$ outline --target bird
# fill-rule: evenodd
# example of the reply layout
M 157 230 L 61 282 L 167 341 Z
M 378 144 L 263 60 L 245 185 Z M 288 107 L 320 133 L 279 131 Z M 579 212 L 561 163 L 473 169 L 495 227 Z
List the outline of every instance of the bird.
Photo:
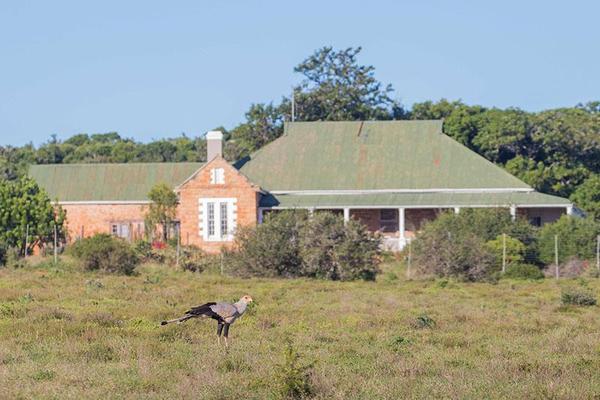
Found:
M 220 345 L 222 333 L 225 341 L 225 346 L 228 347 L 228 340 L 229 326 L 245 313 L 248 305 L 254 301 L 250 295 L 244 295 L 240 300 L 234 303 L 220 302 L 210 302 L 197 306 L 191 308 L 181 317 L 169 320 L 162 321 L 160 325 L 166 325 L 172 323 L 181 323 L 193 318 L 211 318 L 217 320 L 217 337 Z

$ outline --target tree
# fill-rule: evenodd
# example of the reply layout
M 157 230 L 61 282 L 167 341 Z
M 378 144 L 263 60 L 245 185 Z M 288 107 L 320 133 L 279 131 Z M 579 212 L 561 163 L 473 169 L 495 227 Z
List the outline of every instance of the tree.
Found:
M 370 65 L 362 65 L 358 63 L 357 56 L 362 51 L 362 47 L 350 48 L 338 51 L 330 47 L 322 47 L 294 68 L 294 72 L 300 73 L 305 78 L 294 90 L 297 114 L 297 119 L 305 121 L 326 120 L 338 121 L 343 120 L 387 120 L 403 116 L 403 108 L 390 97 L 394 90 L 391 85 L 384 85 L 374 77 L 374 67 Z
M 587 179 L 578 187 L 570 198 L 574 202 L 593 218 L 600 222 L 600 174 L 594 174 Z
M 362 49 L 358 47 L 337 51 L 330 47 L 322 47 L 294 68 L 294 72 L 301 74 L 304 79 L 293 89 L 295 105 L 295 121 L 308 121 L 329 120 L 333 121 L 350 120 L 386 120 L 400 118 L 407 114 L 400 104 L 391 98 L 393 90 L 391 85 L 384 85 L 374 78 L 374 66 L 359 64 L 357 58 Z M 256 150 L 280 136 L 283 132 L 283 122 L 291 119 L 291 98 L 283 97 L 280 103 L 253 104 L 246 114 L 246 121 L 232 130 L 232 138 L 240 148 L 245 149 L 242 153 L 247 154 Z
M 46 193 L 30 178 L 22 178 L 14 181 L 0 180 L 0 242 L 8 246 L 17 248 L 20 254 L 24 255 L 26 250 L 30 253 L 35 247 L 53 241 L 55 225 L 60 235 L 59 240 L 64 243 L 65 237 L 63 226 L 66 214 L 60 207 L 53 205 Z
M 159 183 L 152 188 L 148 194 L 148 197 L 151 202 L 148 208 L 145 218 L 145 224 L 147 231 L 151 234 L 155 231 L 156 225 L 159 224 L 162 226 L 162 237 L 165 242 L 169 237 L 169 230 L 176 217 L 178 199 L 176 193 L 166 183 Z

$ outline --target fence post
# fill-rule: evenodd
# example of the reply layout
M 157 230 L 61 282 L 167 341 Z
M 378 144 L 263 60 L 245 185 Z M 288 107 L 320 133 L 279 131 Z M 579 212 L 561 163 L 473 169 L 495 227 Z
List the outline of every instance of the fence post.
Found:
M 176 266 L 179 267 L 180 257 L 180 233 L 181 232 L 177 231 L 177 236 L 176 255 Z
M 558 245 L 558 235 L 554 235 L 555 253 L 555 278 L 558 279 L 559 277 L 559 268 Z
M 596 253 L 596 262 L 597 270 L 600 271 L 600 235 L 597 236 Z
M 57 227 L 55 223 L 54 228 L 54 263 L 56 266 L 57 262 L 57 254 L 58 256 L 57 249 Z
M 504 274 L 506 271 L 506 235 L 504 232 L 502 236 L 503 241 L 502 260 L 502 273 Z
M 220 255 L 220 274 L 223 275 L 224 271 L 223 260 L 223 256 L 222 249 L 219 255 Z
M 24 256 L 27 257 L 28 255 L 28 246 L 29 228 L 29 224 L 27 224 L 26 227 L 25 243 L 25 247 Z
M 407 279 L 410 279 L 411 275 L 411 268 L 412 254 L 412 250 L 411 241 L 408 241 L 408 252 L 407 265 L 407 269 L 406 276 L 407 274 Z

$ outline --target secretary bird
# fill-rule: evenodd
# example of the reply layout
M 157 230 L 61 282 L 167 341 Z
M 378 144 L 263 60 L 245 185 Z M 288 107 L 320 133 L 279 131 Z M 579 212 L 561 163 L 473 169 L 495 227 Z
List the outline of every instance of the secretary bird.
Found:
M 233 304 L 224 302 L 211 302 L 198 306 L 192 308 L 185 313 L 182 317 L 170 320 L 162 321 L 160 325 L 165 325 L 176 322 L 181 323 L 193 318 L 211 318 L 217 320 L 217 334 L 219 344 L 223 332 L 226 347 L 228 344 L 228 339 L 229 327 L 237 319 L 243 315 L 246 310 L 249 303 L 254 302 L 250 296 L 246 295 Z

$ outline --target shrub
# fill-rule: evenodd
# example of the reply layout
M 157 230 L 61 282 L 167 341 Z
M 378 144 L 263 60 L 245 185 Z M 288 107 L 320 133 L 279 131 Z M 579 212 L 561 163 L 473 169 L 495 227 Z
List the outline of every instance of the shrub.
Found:
M 497 258 L 496 251 L 498 237 L 505 233 L 515 241 L 515 252 L 535 253 L 535 246 L 536 230 L 525 221 L 521 220 L 513 221 L 508 211 L 500 209 L 466 209 L 457 214 L 448 212 L 444 213 L 434 220 L 426 224 L 414 242 L 413 249 L 415 263 L 419 271 L 426 274 L 431 274 L 442 277 L 455 277 L 459 279 L 471 281 L 488 280 L 500 269 L 501 262 Z M 516 241 L 522 244 L 526 249 L 519 245 Z
M 576 278 L 585 275 L 589 272 L 591 272 L 589 262 L 584 260 L 581 260 L 575 257 L 571 257 L 563 264 L 559 265 L 559 277 L 568 278 Z M 549 265 L 544 269 L 544 273 L 546 277 L 555 277 L 556 273 L 556 269 L 555 265 Z
M 369 233 L 363 225 L 356 221 L 350 221 L 345 225 L 341 217 L 328 213 L 317 213 L 310 219 L 305 212 L 285 211 L 269 216 L 262 225 L 251 228 L 241 228 L 236 236 L 236 251 L 225 252 L 225 260 L 228 270 L 241 275 L 297 277 L 301 276 L 337 280 L 351 280 L 358 279 L 373 280 L 378 272 L 380 240 Z
M 299 276 L 299 272 L 302 261 L 300 254 L 299 244 L 301 232 L 308 219 L 308 213 L 301 211 L 291 210 L 267 214 L 263 224 L 253 227 L 239 227 L 235 238 L 237 251 L 225 251 L 225 262 L 229 270 L 237 274 L 243 275 L 272 277 L 277 276 L 290 277 Z
M 563 305 L 590 306 L 597 305 L 597 300 L 595 296 L 592 292 L 587 289 L 581 288 L 576 288 L 571 287 L 567 288 L 564 288 L 561 293 L 561 301 Z
M 555 235 L 558 235 L 558 247 L 559 265 L 574 257 L 584 260 L 590 260 L 595 257 L 596 243 L 597 237 L 600 233 L 600 224 L 591 218 L 578 218 L 564 215 L 557 221 L 553 223 L 544 225 L 540 231 L 539 244 L 540 257 L 543 262 L 547 264 L 551 264 L 555 262 Z
M 311 377 L 315 362 L 302 365 L 300 362 L 301 355 L 295 349 L 292 344 L 291 340 L 287 340 L 284 363 L 277 367 L 277 372 L 276 381 L 279 387 L 279 393 L 282 398 L 293 399 L 300 399 L 309 397 L 314 394 L 314 389 L 312 384 Z
M 301 274 L 305 276 L 336 280 L 374 280 L 378 271 L 378 264 L 377 259 L 380 252 L 380 243 L 377 239 L 373 238 L 360 222 L 352 219 L 345 224 L 342 218 L 331 213 L 318 213 L 304 226 L 304 230 L 300 240 L 300 254 L 302 259 Z
M 523 264 L 520 263 L 507 266 L 505 274 L 503 275 L 505 278 L 518 279 L 525 279 L 538 280 L 544 278 L 544 273 L 537 266 L 529 264 Z
M 486 242 L 486 248 L 493 254 L 496 265 L 501 267 L 504 253 L 504 245 L 506 245 L 506 262 L 507 266 L 519 263 L 523 261 L 523 257 L 526 248 L 524 244 L 520 241 L 507 235 L 504 238 L 503 235 L 499 235 L 493 240 Z
M 98 234 L 91 237 L 79 240 L 71 248 L 72 254 L 80 260 L 86 270 L 99 270 L 113 273 L 132 274 L 135 268 L 140 263 L 140 258 L 132 246 L 123 240 L 107 234 Z

